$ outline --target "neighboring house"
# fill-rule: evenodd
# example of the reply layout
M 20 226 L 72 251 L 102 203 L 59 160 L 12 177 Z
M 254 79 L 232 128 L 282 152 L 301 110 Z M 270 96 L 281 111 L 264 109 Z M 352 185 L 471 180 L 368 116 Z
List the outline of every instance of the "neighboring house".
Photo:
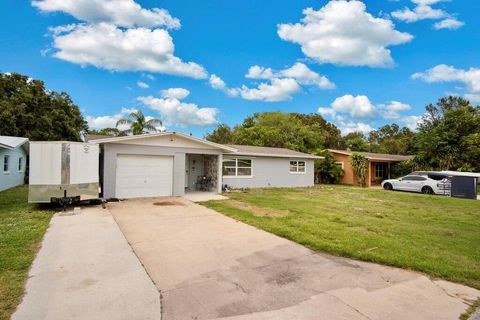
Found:
M 26 167 L 28 150 L 28 139 L 26 138 L 6 136 L 0 136 L 0 191 L 1 191 L 20 185 L 24 184 L 25 180 Z
M 96 137 L 86 136 L 87 141 L 101 144 L 100 174 L 104 198 L 122 198 L 168 196 L 180 196 L 191 190 L 203 189 L 203 181 L 208 180 L 207 188 L 210 191 L 221 192 L 223 184 L 236 188 L 277 187 L 302 187 L 314 185 L 314 159 L 320 159 L 320 157 L 287 149 L 229 145 L 223 145 L 175 132 L 158 133 L 123 137 Z
M 328 149 L 334 158 L 339 167 L 341 167 L 344 172 L 343 178 L 338 182 L 342 184 L 358 185 L 358 181 L 354 174 L 351 162 L 352 153 L 357 153 L 365 156 L 368 161 L 367 173 L 365 182 L 367 187 L 380 185 L 383 180 L 391 178 L 391 165 L 397 163 L 413 159 L 413 156 L 384 154 L 364 152 L 356 152 L 352 151 Z

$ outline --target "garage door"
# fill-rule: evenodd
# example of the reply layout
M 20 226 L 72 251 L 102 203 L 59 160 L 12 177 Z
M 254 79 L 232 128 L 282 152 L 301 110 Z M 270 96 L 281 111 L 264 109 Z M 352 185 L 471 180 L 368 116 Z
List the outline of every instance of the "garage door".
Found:
M 121 198 L 147 197 L 164 196 L 171 196 L 173 185 L 173 157 L 159 156 L 131 155 L 117 155 L 116 178 L 116 197 Z

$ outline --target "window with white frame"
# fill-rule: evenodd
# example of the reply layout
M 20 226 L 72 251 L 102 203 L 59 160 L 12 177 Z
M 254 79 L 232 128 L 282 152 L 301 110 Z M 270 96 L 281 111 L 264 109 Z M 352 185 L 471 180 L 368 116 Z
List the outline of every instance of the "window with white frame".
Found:
M 223 176 L 238 177 L 252 177 L 252 159 L 234 158 L 230 159 L 224 159 L 222 169 Z
M 385 168 L 384 164 L 376 164 L 375 167 L 375 177 L 378 178 L 384 178 Z
M 9 155 L 4 155 L 4 160 L 3 169 L 4 173 L 8 173 L 9 171 L 9 157 L 10 159 Z
M 21 172 L 22 172 L 23 168 L 23 159 L 21 156 L 18 160 L 18 171 Z
M 299 161 L 293 160 L 295 161 L 290 161 L 290 173 L 305 173 L 306 171 L 306 165 L 305 161 Z

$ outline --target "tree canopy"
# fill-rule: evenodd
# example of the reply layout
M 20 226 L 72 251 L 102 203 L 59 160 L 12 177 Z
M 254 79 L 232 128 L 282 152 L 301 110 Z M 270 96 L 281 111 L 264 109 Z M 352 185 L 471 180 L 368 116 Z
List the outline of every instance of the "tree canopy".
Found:
M 341 140 L 340 130 L 332 124 L 324 120 L 320 115 L 312 114 L 285 113 L 279 112 L 266 112 L 264 113 L 256 113 L 252 116 L 245 119 L 242 124 L 238 125 L 232 129 L 226 125 L 221 125 L 211 133 L 206 136 L 206 139 L 218 143 L 227 143 L 244 145 L 247 144 L 257 146 L 280 147 L 305 152 L 312 152 L 325 146 L 332 147 L 338 147 Z
M 80 133 L 88 128 L 86 123 L 77 105 L 74 104 L 70 96 L 64 92 L 59 93 L 54 91 L 50 91 L 46 89 L 43 82 L 39 80 L 34 80 L 26 76 L 15 73 L 11 74 L 0 74 L 0 135 L 4 135 L 26 137 L 32 140 L 63 140 L 80 141 Z
M 416 156 L 415 160 L 421 167 L 437 169 L 450 170 L 480 171 L 480 107 L 471 105 L 469 101 L 459 97 L 449 97 L 440 99 L 435 105 L 431 104 L 426 107 L 426 114 L 423 118 L 419 126 L 415 139 Z

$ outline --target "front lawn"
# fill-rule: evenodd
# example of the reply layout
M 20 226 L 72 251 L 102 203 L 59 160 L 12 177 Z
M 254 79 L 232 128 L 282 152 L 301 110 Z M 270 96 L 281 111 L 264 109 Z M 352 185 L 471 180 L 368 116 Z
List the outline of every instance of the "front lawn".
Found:
M 0 319 L 4 320 L 9 319 L 15 308 L 20 301 L 22 296 L 25 282 L 27 278 L 29 268 L 35 256 L 53 213 L 49 211 L 39 209 L 36 205 L 28 205 L 27 200 L 28 186 L 21 186 L 6 191 L 0 192 Z
M 322 185 L 311 188 L 299 189 L 254 189 L 243 192 L 235 192 L 227 194 L 231 200 L 203 202 L 204 205 L 233 218 L 297 242 L 315 250 L 352 258 L 421 271 L 431 276 L 462 283 L 480 289 L 480 201 L 468 200 L 418 194 L 386 191 L 378 189 L 364 189 L 345 186 Z

